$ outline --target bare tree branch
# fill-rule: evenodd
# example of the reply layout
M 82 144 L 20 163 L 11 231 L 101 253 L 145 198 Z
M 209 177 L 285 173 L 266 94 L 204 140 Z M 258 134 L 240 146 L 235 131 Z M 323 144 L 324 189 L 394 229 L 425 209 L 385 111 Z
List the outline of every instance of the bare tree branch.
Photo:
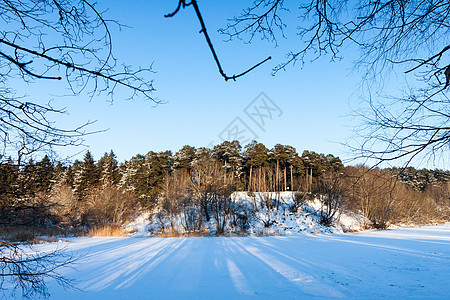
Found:
M 71 95 L 75 96 L 85 93 L 91 98 L 104 93 L 112 102 L 119 89 L 127 91 L 130 98 L 137 97 L 159 103 L 153 96 L 153 81 L 147 77 L 153 73 L 151 67 L 134 69 L 126 65 L 120 65 L 112 52 L 112 39 L 109 26 L 113 25 L 121 27 L 119 23 L 104 18 L 104 13 L 98 11 L 95 4 L 87 0 L 53 0 L 49 1 L 27 0 L 0 0 L 0 143 L 0 158 L 16 153 L 21 156 L 43 150 L 47 151 L 53 146 L 78 145 L 82 143 L 84 135 L 89 133 L 85 130 L 91 121 L 71 129 L 60 129 L 53 120 L 57 115 L 66 113 L 64 109 L 56 109 L 46 99 L 31 99 L 24 95 L 16 95 L 15 84 L 18 79 L 31 84 L 39 84 L 42 80 L 57 81 L 64 79 Z
M 200 23 L 201 27 L 200 33 L 203 33 L 204 36 L 212 54 L 218 68 L 220 75 L 227 81 L 231 79 L 235 81 L 238 78 L 248 73 L 262 64 L 271 59 L 270 56 L 264 60 L 251 67 L 245 71 L 236 75 L 228 76 L 223 70 L 215 50 L 208 33 L 202 16 L 196 0 L 193 0 L 188 3 L 184 0 L 179 0 L 177 8 L 171 13 L 165 15 L 165 17 L 173 17 L 179 12 L 180 8 L 184 8 L 188 6 L 192 5 L 196 13 L 198 19 Z
M 72 267 L 78 257 L 64 252 L 64 249 L 58 249 L 45 253 L 36 253 L 32 248 L 28 249 L 31 253 L 24 252 L 25 246 L 21 246 L 5 241 L 0 241 L 0 290 L 4 289 L 5 283 L 10 293 L 19 288 L 24 298 L 45 297 L 49 296 L 48 289 L 44 281 L 48 279 L 54 279 L 64 287 L 73 287 L 70 280 L 60 275 L 59 270 L 64 267 Z

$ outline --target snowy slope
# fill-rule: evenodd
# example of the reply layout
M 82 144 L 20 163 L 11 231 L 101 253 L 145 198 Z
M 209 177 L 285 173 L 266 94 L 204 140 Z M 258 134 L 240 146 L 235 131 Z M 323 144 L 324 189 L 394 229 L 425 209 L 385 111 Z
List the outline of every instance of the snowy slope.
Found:
M 294 201 L 295 195 L 293 192 L 274 192 L 262 193 L 234 192 L 231 198 L 233 202 L 241 205 L 251 212 L 249 219 L 250 227 L 246 230 L 248 234 L 257 236 L 274 235 L 297 235 L 307 233 L 323 233 L 357 231 L 363 230 L 363 216 L 349 212 L 340 212 L 336 214 L 333 224 L 329 227 L 320 224 L 319 212 L 323 208 L 321 203 L 316 199 L 311 201 L 305 201 L 300 205 L 296 206 Z M 160 220 L 148 213 L 144 213 L 135 220 L 126 226 L 126 232 L 136 232 L 136 236 L 158 236 L 161 231 Z M 204 224 L 206 232 L 211 235 L 215 235 L 215 223 L 212 221 Z M 226 235 L 239 235 L 240 231 L 237 232 L 229 223 L 226 227 Z M 184 230 L 181 224 L 181 219 L 176 219 L 174 223 L 178 233 L 184 234 Z M 269 209 L 264 203 L 269 200 L 276 206 Z M 165 228 L 169 228 L 169 222 L 167 219 Z M 153 215 L 157 214 L 156 210 Z
M 336 214 L 335 221 L 330 227 L 324 226 L 319 224 L 319 213 L 322 208 L 321 202 L 316 199 L 311 201 L 306 201 L 294 210 L 289 209 L 294 205 L 294 192 L 264 193 L 253 193 L 253 198 L 246 192 L 235 192 L 233 195 L 233 200 L 238 202 L 249 203 L 258 208 L 256 213 L 256 217 L 252 224 L 251 233 L 261 234 L 288 235 L 293 235 L 307 233 L 326 233 L 337 232 L 358 231 L 363 230 L 363 217 L 350 212 L 340 212 Z M 274 210 L 268 210 L 261 204 L 261 200 L 268 196 L 273 199 L 277 199 L 280 203 L 278 209 Z M 264 222 L 268 219 L 275 221 L 270 228 L 264 228 Z
M 448 299 L 450 288 L 450 223 L 446 225 L 378 231 L 368 231 L 350 234 L 307 234 L 291 236 L 213 238 L 74 238 L 67 244 L 68 250 L 84 256 L 75 269 L 64 270 L 64 275 L 75 280 L 75 286 L 82 291 L 70 290 L 66 291 L 54 282 L 48 283 L 53 299 L 244 299 L 251 298 L 274 299 L 335 298 L 385 299 L 425 298 Z M 50 250 L 56 244 L 37 245 L 40 250 Z

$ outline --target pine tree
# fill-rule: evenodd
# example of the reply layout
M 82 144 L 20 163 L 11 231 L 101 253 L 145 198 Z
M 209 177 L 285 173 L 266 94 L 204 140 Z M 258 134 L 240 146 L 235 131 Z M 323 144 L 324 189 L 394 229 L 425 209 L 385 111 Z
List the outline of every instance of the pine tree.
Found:
M 174 169 L 183 169 L 189 171 L 191 167 L 192 163 L 192 162 L 195 158 L 195 156 L 196 148 L 188 145 L 184 145 L 178 152 L 176 152 L 173 158 L 173 165 Z
M 119 176 L 120 176 L 118 167 L 118 163 L 116 159 L 116 156 L 111 149 L 110 153 L 105 153 L 102 158 L 98 161 L 97 166 L 100 175 L 99 180 L 102 187 L 110 186 L 115 184 L 119 182 Z
M 248 171 L 249 176 L 248 185 L 248 190 L 251 191 L 254 189 L 255 184 L 255 180 L 253 179 L 254 175 L 253 175 L 255 167 L 257 167 L 258 173 L 261 178 L 261 170 L 263 167 L 268 165 L 269 156 L 268 153 L 268 149 L 263 144 L 256 141 L 252 141 L 252 142 L 248 144 L 245 148 L 244 155 L 244 163 Z
M 217 159 L 218 161 L 222 162 L 226 170 L 231 170 L 235 171 L 240 169 L 242 164 L 241 147 L 239 141 L 235 140 L 231 142 L 229 141 L 225 141 L 220 144 L 216 145 L 213 150 L 213 157 Z
M 269 161 L 272 162 L 273 168 L 275 168 L 275 176 L 276 190 L 278 191 L 282 190 L 286 190 L 287 184 L 287 167 L 289 159 L 289 156 L 284 145 L 276 144 L 273 149 L 269 152 Z M 281 186 L 281 182 L 285 183 Z
M 99 181 L 99 173 L 93 157 L 89 150 L 87 151 L 82 162 L 78 161 L 75 161 L 73 166 L 74 170 L 73 190 L 78 200 L 84 199 L 82 198 L 87 195 L 89 188 L 90 188 Z
M 215 146 L 213 150 L 212 156 L 219 161 L 222 165 L 226 173 L 231 173 L 233 180 L 233 186 L 237 189 L 241 189 L 245 186 L 243 180 L 243 158 L 241 154 L 241 150 L 242 148 L 238 140 L 231 141 L 225 141 L 220 144 Z
M 15 184 L 17 181 L 19 173 L 19 167 L 14 163 L 10 156 L 9 158 L 4 161 L 0 162 L 0 212 L 6 209 L 14 201 L 16 194 Z
M 54 166 L 47 155 L 45 155 L 36 165 L 35 172 L 36 172 L 38 176 L 37 189 L 38 192 L 49 193 L 51 189 L 52 184 L 54 175 Z
M 296 187 L 294 185 L 294 177 L 303 172 L 304 167 L 300 158 L 295 148 L 289 145 L 284 147 L 288 158 L 287 159 L 287 163 L 289 167 L 290 177 L 290 191 L 294 191 Z

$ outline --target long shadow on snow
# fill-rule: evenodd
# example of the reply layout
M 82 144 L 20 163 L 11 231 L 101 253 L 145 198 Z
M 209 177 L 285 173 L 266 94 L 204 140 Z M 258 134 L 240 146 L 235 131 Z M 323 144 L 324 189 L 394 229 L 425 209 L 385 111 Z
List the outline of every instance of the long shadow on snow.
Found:
M 318 279 L 317 272 L 306 260 L 302 261 L 291 257 L 279 251 L 275 251 L 268 247 L 258 240 L 263 238 L 243 238 L 230 240 L 230 242 L 234 244 L 234 247 L 238 247 L 247 253 L 247 256 L 252 256 L 258 260 L 260 265 L 262 263 L 269 272 L 280 280 L 284 282 L 283 286 L 292 286 L 296 288 L 298 293 L 309 296 L 324 297 L 343 297 L 343 294 L 331 284 L 324 281 L 323 278 Z M 309 269 L 306 273 L 305 269 Z
M 128 238 L 132 243 L 116 247 L 110 250 L 105 250 L 98 252 L 94 252 L 88 257 L 86 263 L 92 264 L 93 269 L 83 279 L 84 283 L 77 286 L 82 290 L 101 290 L 114 285 L 116 288 L 131 286 L 135 280 L 163 261 L 168 256 L 184 243 L 183 239 L 174 244 L 172 239 L 161 239 L 152 244 L 148 243 L 155 240 L 148 239 L 140 239 L 134 243 L 133 238 Z M 103 264 L 106 260 L 111 262 Z

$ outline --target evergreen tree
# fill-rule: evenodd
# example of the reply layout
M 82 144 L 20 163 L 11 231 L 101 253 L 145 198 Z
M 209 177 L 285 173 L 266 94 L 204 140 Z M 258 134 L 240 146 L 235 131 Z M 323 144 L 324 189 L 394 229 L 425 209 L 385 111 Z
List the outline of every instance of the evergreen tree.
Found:
M 119 185 L 122 189 L 129 191 L 134 191 L 140 199 L 145 199 L 148 195 L 149 190 L 148 188 L 147 181 L 149 170 L 148 166 L 146 165 L 145 156 L 138 154 L 130 159 L 129 161 L 125 161 L 120 167 L 120 171 L 121 177 Z
M 195 156 L 194 159 L 191 164 L 193 167 L 211 159 L 212 155 L 212 150 L 208 148 L 203 147 L 199 147 L 195 152 Z
M 29 159 L 24 165 L 22 169 L 20 170 L 19 175 L 15 183 L 17 192 L 16 198 L 23 201 L 27 201 L 34 197 L 38 191 L 39 182 L 40 180 L 39 175 L 37 171 L 37 167 L 33 159 Z
M 304 171 L 304 167 L 302 162 L 295 148 L 289 145 L 284 147 L 288 158 L 287 159 L 287 163 L 289 167 L 289 173 L 290 181 L 289 179 L 290 185 L 289 184 L 291 192 L 292 191 L 296 189 L 297 188 L 299 188 L 294 185 L 295 179 L 294 181 L 294 177 L 298 177 L 298 175 L 302 175 Z
M 36 165 L 35 171 L 37 174 L 38 178 L 37 187 L 37 191 L 40 192 L 49 193 L 51 189 L 52 184 L 54 175 L 54 166 L 47 155 L 45 155 Z
M 335 157 L 334 155 L 330 154 L 329 153 L 326 157 L 328 165 L 329 165 L 329 170 L 333 171 L 334 172 L 341 172 L 344 170 L 344 166 L 342 162 L 339 157 Z
M 195 158 L 195 156 L 196 148 L 188 145 L 184 145 L 178 152 L 176 152 L 173 158 L 173 165 L 174 169 L 179 169 L 190 170 L 192 162 Z
M 130 161 L 127 161 L 120 166 L 120 176 L 119 187 L 125 190 L 134 191 L 141 201 L 141 204 L 146 205 L 152 205 L 154 204 L 166 177 L 172 170 L 173 166 L 173 160 L 171 151 L 156 152 L 150 151 L 144 156 L 139 154 L 131 158 Z
M 73 190 L 77 198 L 80 200 L 87 195 L 88 189 L 90 188 L 99 181 L 99 173 L 93 157 L 89 150 L 87 151 L 82 162 L 75 161 L 74 166 L 74 171 Z
M 236 188 L 243 188 L 243 182 L 239 183 L 243 176 L 243 158 L 241 154 L 241 150 L 242 148 L 238 140 L 233 141 L 225 141 L 220 144 L 215 146 L 213 150 L 212 156 L 220 162 L 221 162 L 226 172 L 231 172 L 236 179 L 235 184 Z
M 157 153 L 150 151 L 146 156 L 146 163 L 148 167 L 149 171 L 148 175 L 148 179 L 147 183 L 151 191 L 157 192 L 167 175 L 167 174 L 171 172 L 173 163 L 172 155 L 171 151 L 165 151 Z
M 255 185 L 254 175 L 254 171 L 255 167 L 258 169 L 259 177 L 261 177 L 261 168 L 268 165 L 269 156 L 268 152 L 270 151 L 263 144 L 256 141 L 252 141 L 252 142 L 248 144 L 245 148 L 244 155 L 244 163 L 249 175 L 248 184 L 248 189 L 249 191 L 253 190 L 253 186 Z
M 235 140 L 231 142 L 229 141 L 225 141 L 220 144 L 216 145 L 213 150 L 213 157 L 222 162 L 226 169 L 237 169 L 241 166 L 242 162 L 242 157 L 240 153 L 242 148 L 239 141 Z
M 278 191 L 286 189 L 287 180 L 286 179 L 286 170 L 289 158 L 288 154 L 284 146 L 280 144 L 276 144 L 273 149 L 269 152 L 269 162 L 271 162 L 272 166 L 275 170 L 275 189 Z M 281 182 L 285 183 L 282 186 Z
M 245 147 L 244 156 L 245 161 L 246 165 L 251 166 L 266 166 L 268 165 L 269 155 L 269 151 L 264 144 L 258 142 L 254 140 Z
M 2 211 L 8 207 L 14 200 L 16 196 L 16 188 L 15 184 L 17 181 L 19 174 L 19 167 L 14 163 L 10 156 L 7 160 L 0 162 L 0 211 Z
M 110 186 L 119 182 L 119 176 L 120 176 L 119 172 L 118 163 L 116 159 L 116 156 L 111 149 L 110 153 L 105 153 L 102 158 L 98 161 L 97 166 L 100 175 L 99 180 L 102 187 Z

